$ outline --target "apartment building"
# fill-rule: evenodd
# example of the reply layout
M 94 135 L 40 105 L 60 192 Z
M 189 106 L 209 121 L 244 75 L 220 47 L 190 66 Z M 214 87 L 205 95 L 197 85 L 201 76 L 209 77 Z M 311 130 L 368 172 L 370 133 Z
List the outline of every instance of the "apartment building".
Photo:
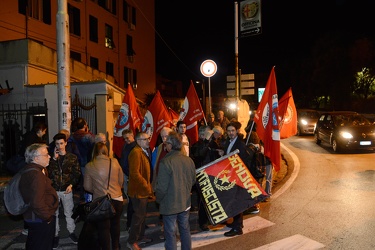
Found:
M 136 98 L 144 99 L 144 94 L 155 92 L 156 88 L 155 55 L 155 36 L 154 25 L 155 21 L 154 0 L 53 0 L 0 0 L 0 42 L 25 39 L 31 40 L 56 51 L 56 16 L 58 9 L 58 3 L 67 2 L 67 11 L 69 16 L 70 58 L 87 66 L 88 72 L 97 70 L 107 79 L 120 88 L 125 89 L 128 83 L 132 84 Z M 77 79 L 89 81 L 90 77 L 86 79 L 75 77 L 73 72 L 71 80 Z M 38 84 L 36 83 L 24 82 L 23 84 Z

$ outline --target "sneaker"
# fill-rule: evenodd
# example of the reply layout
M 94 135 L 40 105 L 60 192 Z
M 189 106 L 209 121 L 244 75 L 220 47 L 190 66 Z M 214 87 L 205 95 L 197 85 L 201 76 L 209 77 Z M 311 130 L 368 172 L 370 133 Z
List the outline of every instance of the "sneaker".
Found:
M 143 237 L 143 238 L 137 241 L 137 243 L 138 245 L 143 244 L 149 243 L 153 241 L 151 238 L 149 238 Z
M 165 240 L 165 238 L 164 234 L 160 235 L 159 236 L 160 241 L 161 240 Z
M 250 214 L 256 214 L 260 212 L 259 207 L 255 205 L 255 206 L 252 207 L 248 209 L 244 212 L 245 215 Z
M 74 234 L 76 233 L 73 233 L 69 234 L 69 236 L 70 240 L 71 239 L 74 244 L 78 244 L 78 239 L 76 235 Z
M 137 243 L 135 243 L 131 244 L 127 242 L 126 247 L 131 250 L 141 250 L 141 249 Z
M 23 229 L 21 232 L 21 234 L 27 236 L 28 234 L 28 229 Z
M 57 249 L 59 245 L 59 237 L 57 236 L 55 236 L 53 240 L 53 248 L 51 249 Z

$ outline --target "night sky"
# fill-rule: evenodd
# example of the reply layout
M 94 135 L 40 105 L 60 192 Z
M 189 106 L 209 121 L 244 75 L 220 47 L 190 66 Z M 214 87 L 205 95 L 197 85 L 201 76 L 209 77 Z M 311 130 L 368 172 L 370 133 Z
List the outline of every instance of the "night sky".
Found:
M 276 65 L 275 69 L 279 94 L 281 96 L 290 87 L 297 83 L 291 83 L 283 74 L 288 75 L 286 62 L 292 58 L 302 64 L 310 56 L 312 47 L 320 37 L 333 32 L 344 32 L 347 37 L 375 36 L 373 15 L 375 4 L 373 0 L 358 0 L 354 1 L 336 0 L 297 1 L 262 0 L 262 34 L 239 39 L 239 68 L 243 74 L 255 73 L 255 81 L 258 86 L 265 86 L 272 67 Z M 190 80 L 198 80 L 205 79 L 200 72 L 200 64 L 207 59 L 215 60 L 219 70 L 211 80 L 213 94 L 219 93 L 226 94 L 226 76 L 235 74 L 234 11 L 234 1 L 192 0 L 180 2 L 182 1 L 161 0 L 163 1 L 155 1 L 156 13 L 156 61 L 157 73 L 171 80 L 182 80 L 186 90 L 189 85 Z

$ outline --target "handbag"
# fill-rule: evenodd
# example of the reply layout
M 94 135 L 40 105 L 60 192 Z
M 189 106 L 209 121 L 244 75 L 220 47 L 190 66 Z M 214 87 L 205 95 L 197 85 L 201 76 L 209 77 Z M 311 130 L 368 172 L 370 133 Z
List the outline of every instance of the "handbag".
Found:
M 113 206 L 111 201 L 111 197 L 109 193 L 108 192 L 110 180 L 111 166 L 111 160 L 110 158 L 110 163 L 108 181 L 107 190 L 107 194 L 103 196 L 99 197 L 92 201 L 87 203 L 84 205 L 84 209 L 86 216 L 86 221 L 91 222 L 96 222 L 102 220 L 108 219 L 113 217 L 116 215 L 116 211 Z

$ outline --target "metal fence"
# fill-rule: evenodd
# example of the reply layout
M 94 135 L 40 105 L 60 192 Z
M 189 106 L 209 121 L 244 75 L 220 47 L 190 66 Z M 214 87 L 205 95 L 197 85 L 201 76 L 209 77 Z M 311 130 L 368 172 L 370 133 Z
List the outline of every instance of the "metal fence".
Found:
M 5 164 L 7 160 L 17 153 L 21 145 L 21 143 L 24 134 L 30 131 L 37 122 L 44 122 L 48 128 L 47 105 L 46 99 L 43 103 L 10 104 L 2 104 L 0 107 L 0 143 L 1 141 L 0 150 L 0 174 L 6 174 Z M 72 121 L 80 116 L 85 119 L 92 133 L 97 134 L 96 113 L 96 103 L 95 98 L 83 97 L 79 97 L 77 90 L 73 99 L 72 100 L 71 110 L 72 116 Z M 47 132 L 44 138 L 47 143 L 51 142 L 49 137 L 48 139 L 48 134 Z
M 23 135 L 27 132 L 31 130 L 34 124 L 38 122 L 44 122 L 48 126 L 47 108 L 47 104 L 45 99 L 44 103 L 37 103 L 15 104 L 2 104 L 0 107 L 0 121 L 1 123 L 0 128 L 1 134 L 0 139 L 1 143 L 0 152 L 0 159 L 1 173 L 4 172 L 5 163 L 9 158 L 17 153 L 20 147 Z M 46 139 L 48 142 L 48 136 L 46 133 Z

